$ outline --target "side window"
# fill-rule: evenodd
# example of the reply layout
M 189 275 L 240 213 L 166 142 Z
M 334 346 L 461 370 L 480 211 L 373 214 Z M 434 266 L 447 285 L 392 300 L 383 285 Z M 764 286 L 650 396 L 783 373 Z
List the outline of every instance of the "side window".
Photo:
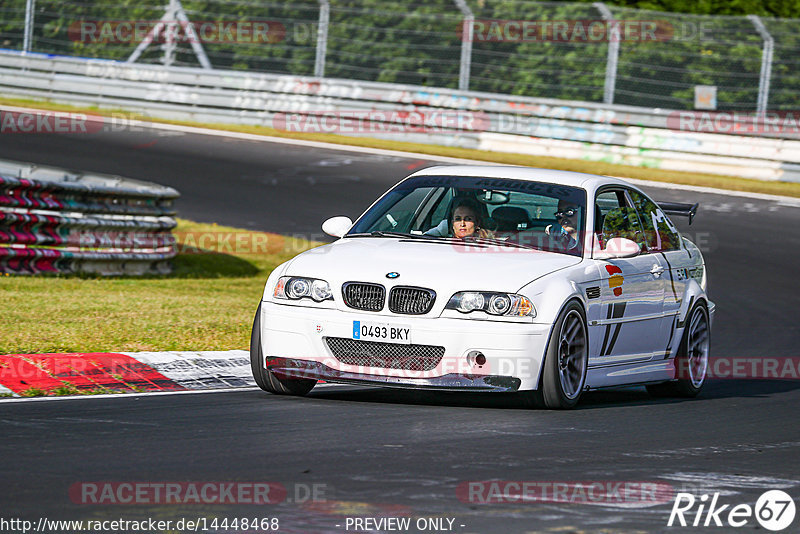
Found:
M 655 251 L 666 251 L 675 250 L 680 248 L 680 236 L 675 226 L 655 203 L 643 194 L 630 190 L 629 193 L 638 212 L 645 231 L 645 235 L 648 248 Z
M 608 240 L 617 237 L 627 238 L 643 246 L 645 238 L 642 227 L 639 222 L 636 210 L 629 206 L 622 190 L 607 190 L 597 195 L 595 202 L 596 215 L 595 220 L 595 232 L 599 237 L 601 247 L 605 247 Z
M 620 191 L 609 190 L 598 194 L 596 198 L 596 230 L 598 233 L 602 232 L 603 218 L 612 210 L 620 207 L 624 207 L 624 204 L 620 204 Z

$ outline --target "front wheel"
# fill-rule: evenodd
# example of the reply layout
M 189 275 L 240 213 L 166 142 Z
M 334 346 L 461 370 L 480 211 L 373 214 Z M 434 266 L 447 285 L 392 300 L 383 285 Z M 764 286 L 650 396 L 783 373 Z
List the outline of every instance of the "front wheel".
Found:
M 251 367 L 256 384 L 263 390 L 275 394 L 294 395 L 301 396 L 306 394 L 315 386 L 317 381 L 313 379 L 291 378 L 279 378 L 269 370 L 265 368 L 265 364 L 260 337 L 261 311 L 261 305 L 259 304 L 254 320 L 253 328 L 251 334 L 250 351 Z
M 541 375 L 539 389 L 529 392 L 533 404 L 551 409 L 571 409 L 577 404 L 585 384 L 588 362 L 588 337 L 584 312 L 580 305 L 573 301 L 564 308 L 556 321 L 548 345 Z
M 697 396 L 703 387 L 706 377 L 709 362 L 710 332 L 710 327 L 708 311 L 704 304 L 700 303 L 694 307 L 690 313 L 685 332 L 675 359 L 676 375 L 676 380 L 670 382 L 646 386 L 651 396 L 662 397 L 680 397 L 689 398 Z

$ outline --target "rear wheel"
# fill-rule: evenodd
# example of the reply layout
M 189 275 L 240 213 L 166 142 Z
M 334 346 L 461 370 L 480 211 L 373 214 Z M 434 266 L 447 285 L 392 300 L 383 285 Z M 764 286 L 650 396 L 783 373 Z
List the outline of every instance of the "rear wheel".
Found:
M 705 382 L 709 362 L 710 334 L 710 328 L 708 310 L 704 304 L 698 303 L 690 313 L 685 332 L 675 359 L 676 375 L 676 380 L 665 383 L 646 386 L 648 391 L 652 395 L 658 397 L 694 397 L 698 395 Z
M 313 379 L 280 378 L 266 368 L 260 338 L 261 310 L 260 303 L 254 319 L 253 328 L 251 334 L 250 351 L 251 367 L 256 384 L 263 390 L 275 394 L 297 395 L 301 396 L 306 394 L 315 386 L 317 381 Z
M 547 349 L 538 390 L 527 392 L 534 405 L 554 409 L 572 409 L 578 402 L 585 384 L 588 360 L 588 338 L 584 313 L 580 305 L 573 301 L 564 308 L 555 324 Z

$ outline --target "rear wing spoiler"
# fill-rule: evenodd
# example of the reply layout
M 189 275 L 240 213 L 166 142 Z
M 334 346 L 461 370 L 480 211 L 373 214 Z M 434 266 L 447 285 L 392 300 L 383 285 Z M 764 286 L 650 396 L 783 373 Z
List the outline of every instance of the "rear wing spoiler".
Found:
M 688 217 L 688 223 L 691 225 L 693 218 L 696 214 L 699 204 L 699 203 L 690 204 L 686 203 L 664 202 L 658 202 L 658 205 L 665 214 Z

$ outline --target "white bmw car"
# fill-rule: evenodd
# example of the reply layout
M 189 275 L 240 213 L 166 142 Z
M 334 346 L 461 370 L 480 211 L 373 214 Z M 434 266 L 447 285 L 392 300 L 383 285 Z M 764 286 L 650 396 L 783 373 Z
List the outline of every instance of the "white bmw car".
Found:
M 693 217 L 698 205 L 657 203 L 633 185 L 615 178 L 562 171 L 502 166 L 440 166 L 417 171 L 387 191 L 354 223 L 344 216 L 325 221 L 322 229 L 339 240 L 308 251 L 277 267 L 270 275 L 255 318 L 251 340 L 251 361 L 255 380 L 262 389 L 277 394 L 305 395 L 320 381 L 418 389 L 485 392 L 518 392 L 535 407 L 572 408 L 585 390 L 640 384 L 656 395 L 696 396 L 703 386 L 708 365 L 711 319 L 715 308 L 706 295 L 706 269 L 699 249 L 679 233 L 666 214 Z

